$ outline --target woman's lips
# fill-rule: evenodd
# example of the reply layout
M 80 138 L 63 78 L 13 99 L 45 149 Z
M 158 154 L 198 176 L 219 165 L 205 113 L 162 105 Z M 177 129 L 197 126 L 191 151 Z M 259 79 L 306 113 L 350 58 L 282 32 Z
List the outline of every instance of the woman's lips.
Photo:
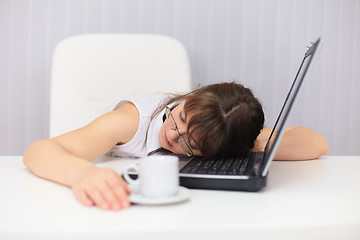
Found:
M 169 141 L 166 134 L 166 132 L 165 130 L 164 137 L 165 139 L 167 144 L 171 147 L 173 147 Z

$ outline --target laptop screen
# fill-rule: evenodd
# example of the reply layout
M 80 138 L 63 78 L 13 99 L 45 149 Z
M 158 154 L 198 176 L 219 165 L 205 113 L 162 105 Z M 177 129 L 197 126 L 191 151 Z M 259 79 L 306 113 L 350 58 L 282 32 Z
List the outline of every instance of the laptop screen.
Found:
M 276 121 L 264 151 L 264 158 L 266 163 L 262 172 L 262 176 L 266 176 L 267 173 L 270 166 L 270 164 L 274 157 L 279 144 L 286 127 L 287 120 L 291 110 L 296 100 L 303 85 L 305 77 L 307 76 L 310 65 L 312 62 L 319 44 L 321 43 L 319 38 L 306 52 L 295 78 L 285 100 L 279 115 Z

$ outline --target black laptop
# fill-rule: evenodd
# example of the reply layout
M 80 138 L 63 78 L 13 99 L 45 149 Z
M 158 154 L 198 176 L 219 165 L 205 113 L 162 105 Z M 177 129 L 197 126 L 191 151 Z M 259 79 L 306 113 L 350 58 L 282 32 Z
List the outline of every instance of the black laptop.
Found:
M 205 159 L 195 156 L 190 159 L 184 160 L 180 160 L 181 167 L 180 172 L 180 185 L 188 188 L 197 189 L 231 190 L 240 191 L 258 191 L 266 186 L 266 182 L 269 168 L 281 140 L 290 114 L 296 100 L 303 85 L 320 44 L 320 38 L 312 44 L 306 52 L 295 78 L 289 91 L 265 148 L 263 152 L 251 152 L 234 158 L 212 159 Z

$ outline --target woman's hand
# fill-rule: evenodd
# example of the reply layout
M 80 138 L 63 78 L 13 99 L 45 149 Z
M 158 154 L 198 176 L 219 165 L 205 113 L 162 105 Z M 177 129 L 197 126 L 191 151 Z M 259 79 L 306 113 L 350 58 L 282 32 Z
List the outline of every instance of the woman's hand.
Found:
M 71 185 L 74 193 L 79 202 L 86 206 L 91 206 L 95 205 L 102 209 L 107 210 L 117 210 L 129 207 L 130 203 L 129 204 L 128 196 L 131 192 L 127 185 L 122 178 L 117 173 L 110 169 L 106 169 L 97 167 L 95 165 L 91 165 L 82 170 Z

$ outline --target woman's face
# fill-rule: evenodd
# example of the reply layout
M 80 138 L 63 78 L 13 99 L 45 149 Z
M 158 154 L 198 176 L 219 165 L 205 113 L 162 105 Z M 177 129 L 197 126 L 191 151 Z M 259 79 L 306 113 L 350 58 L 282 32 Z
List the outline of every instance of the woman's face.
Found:
M 160 130 L 158 137 L 159 142 L 162 147 L 176 154 L 180 154 L 184 155 L 185 153 L 178 141 L 179 137 L 178 132 L 174 129 L 172 129 L 168 121 L 169 120 L 165 120 Z M 183 109 L 185 102 L 182 103 L 175 107 L 171 112 L 172 115 L 178 128 L 179 133 L 183 136 L 186 142 L 190 147 L 194 155 L 200 156 L 202 155 L 200 151 L 197 147 L 196 140 L 189 136 L 187 129 L 187 122 L 189 122 L 185 120 L 185 115 Z

